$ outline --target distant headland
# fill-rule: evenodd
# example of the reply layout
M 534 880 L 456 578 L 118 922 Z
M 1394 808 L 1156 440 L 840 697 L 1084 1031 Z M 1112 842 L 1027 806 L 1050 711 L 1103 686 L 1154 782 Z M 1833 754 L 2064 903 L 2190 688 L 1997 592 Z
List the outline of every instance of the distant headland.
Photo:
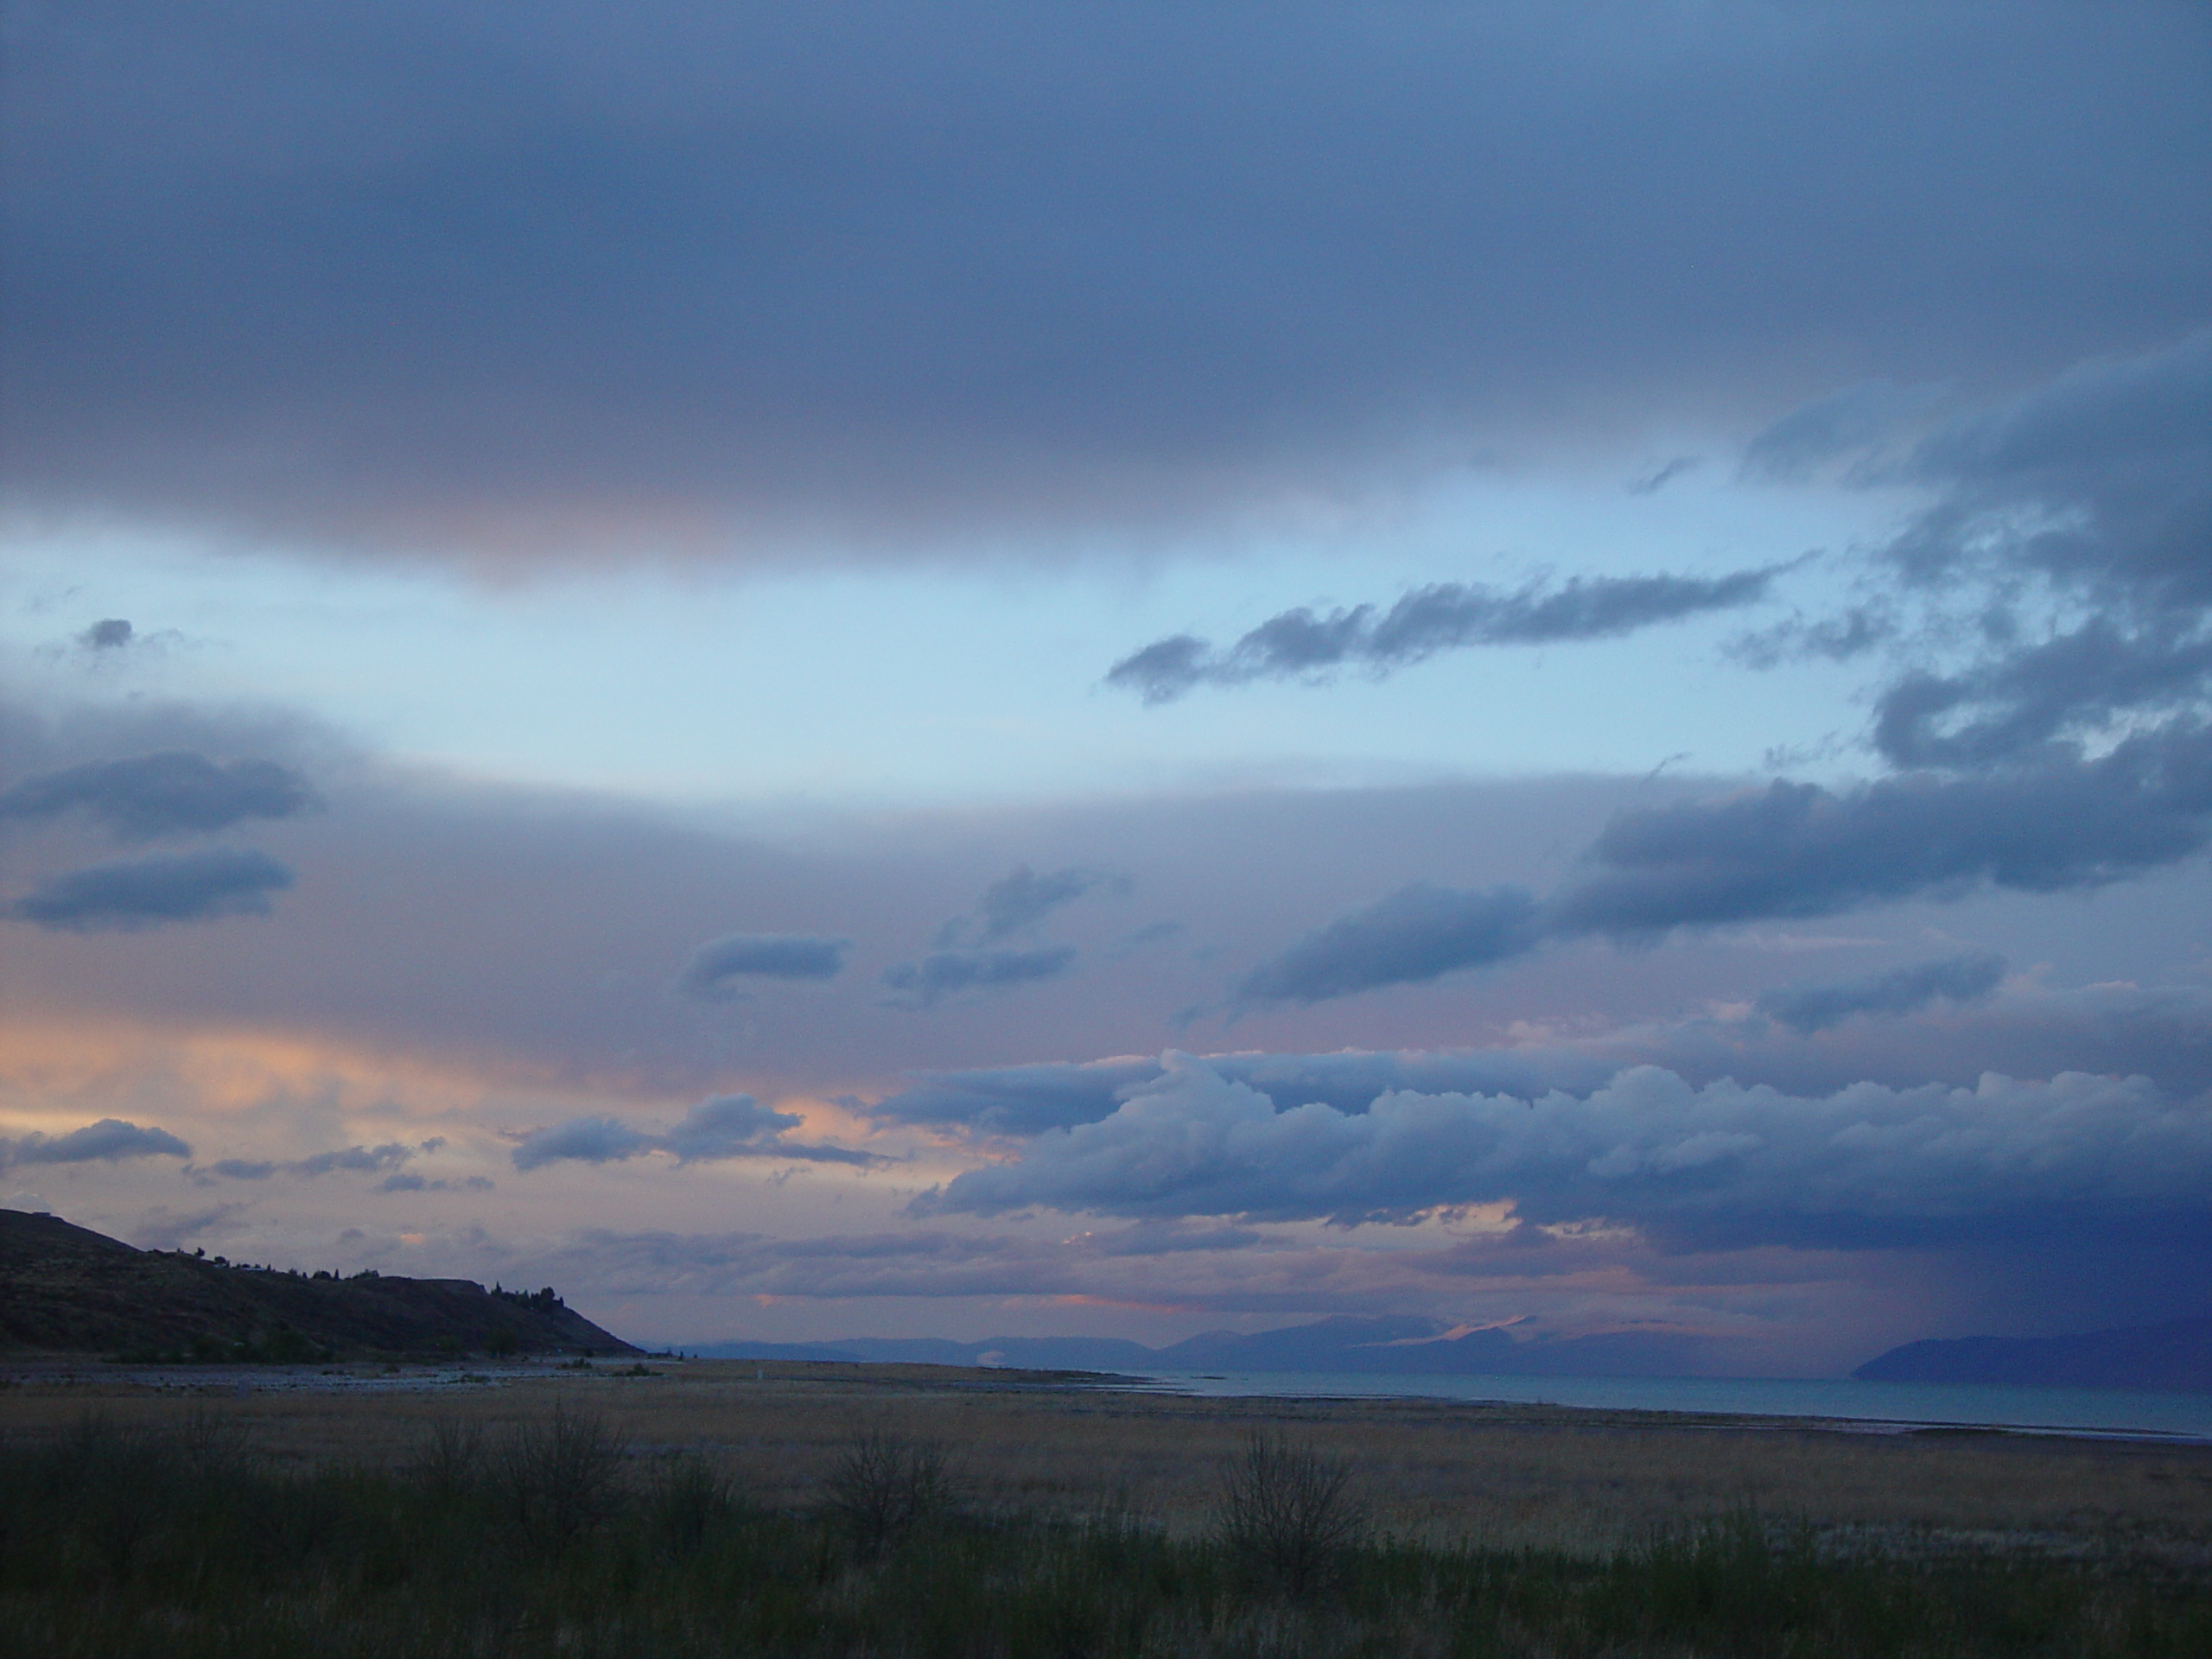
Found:
M 101 1354 L 122 1359 L 301 1363 L 378 1356 L 630 1355 L 640 1351 L 569 1309 L 551 1288 L 511 1293 L 462 1280 L 418 1280 L 367 1272 L 349 1275 L 235 1264 L 195 1252 L 144 1250 L 49 1215 L 0 1209 L 0 1351 Z

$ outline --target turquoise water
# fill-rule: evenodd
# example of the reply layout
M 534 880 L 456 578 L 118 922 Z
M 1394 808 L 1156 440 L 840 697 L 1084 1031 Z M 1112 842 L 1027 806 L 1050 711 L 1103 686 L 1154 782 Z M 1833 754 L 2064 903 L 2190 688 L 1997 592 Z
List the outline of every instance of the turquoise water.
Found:
M 2171 1394 L 2094 1389 L 1791 1379 L 1562 1377 L 1255 1372 L 1152 1373 L 1165 1389 L 1203 1395 L 1292 1397 L 1410 1397 L 1833 1420 L 1877 1429 L 1934 1426 L 1981 1427 L 2212 1440 L 2212 1394 Z

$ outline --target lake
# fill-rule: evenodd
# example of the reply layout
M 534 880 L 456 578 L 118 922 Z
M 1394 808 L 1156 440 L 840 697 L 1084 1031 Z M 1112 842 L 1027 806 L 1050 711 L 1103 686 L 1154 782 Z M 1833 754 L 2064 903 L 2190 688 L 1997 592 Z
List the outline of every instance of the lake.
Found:
M 1287 1397 L 1407 1397 L 1842 1421 L 1875 1430 L 1946 1425 L 2212 1440 L 2212 1394 L 2177 1394 L 2099 1389 L 1759 1378 L 1554 1377 L 1466 1375 L 1394 1375 L 1225 1371 L 1149 1373 L 1163 1388 L 1193 1395 Z

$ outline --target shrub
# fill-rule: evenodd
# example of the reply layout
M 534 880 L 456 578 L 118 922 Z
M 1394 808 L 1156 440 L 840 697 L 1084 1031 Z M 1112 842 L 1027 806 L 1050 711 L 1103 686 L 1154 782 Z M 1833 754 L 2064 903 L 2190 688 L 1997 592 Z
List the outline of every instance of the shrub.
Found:
M 438 1500 L 449 1500 L 467 1489 L 478 1478 L 486 1461 L 482 1426 L 474 1421 L 445 1418 L 431 1423 L 410 1459 L 410 1471 L 417 1485 Z
M 919 1523 L 944 1513 L 951 1507 L 952 1488 L 943 1450 L 932 1444 L 910 1440 L 884 1429 L 873 1429 L 857 1434 L 829 1478 L 825 1510 L 847 1534 L 861 1559 L 871 1559 L 900 1540 Z
M 1280 1435 L 1257 1431 L 1223 1472 L 1217 1527 L 1221 1541 L 1238 1564 L 1289 1595 L 1304 1596 L 1321 1588 L 1334 1574 L 1344 1553 L 1361 1541 L 1367 1529 L 1366 1510 L 1348 1491 L 1351 1465 Z
M 157 1524 L 162 1499 L 175 1484 L 177 1465 L 173 1445 L 156 1434 L 118 1427 L 103 1412 L 89 1411 L 81 1415 L 54 1446 L 46 1484 L 48 1500 L 73 1510 L 83 1541 L 115 1581 L 129 1579 L 141 1545 Z
M 564 1550 L 613 1515 L 619 1506 L 620 1471 L 627 1447 L 597 1413 L 572 1411 L 558 1404 L 547 1419 L 518 1424 L 501 1440 L 493 1460 L 493 1480 L 510 1521 L 524 1542 L 553 1554 Z
M 661 1541 L 672 1553 L 685 1556 L 696 1552 L 715 1527 L 734 1513 L 738 1505 L 728 1479 L 699 1452 L 674 1453 L 662 1461 L 651 1492 L 652 1518 Z

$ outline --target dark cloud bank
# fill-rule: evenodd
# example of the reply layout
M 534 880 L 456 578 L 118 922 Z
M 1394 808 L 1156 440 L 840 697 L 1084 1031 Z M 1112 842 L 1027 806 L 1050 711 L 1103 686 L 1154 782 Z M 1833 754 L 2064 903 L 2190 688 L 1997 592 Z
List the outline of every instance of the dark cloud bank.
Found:
M 1469 1245 L 1459 1272 L 1523 1278 L 1522 1306 L 1543 1306 L 1545 1275 L 1567 1270 L 1569 1256 L 1545 1253 L 1567 1240 L 1573 1260 L 1630 1264 L 1656 1286 L 1666 1258 L 1706 1285 L 1753 1284 L 1778 1268 L 1772 1250 L 1803 1259 L 1799 1271 L 1872 1284 L 1892 1272 L 1970 1299 L 1984 1328 L 2095 1317 L 2121 1287 L 2144 1318 L 2189 1311 L 2212 1268 L 2212 990 L 2112 984 L 2057 992 L 2017 982 L 1999 990 L 2001 962 L 1983 952 L 1824 986 L 1801 986 L 1731 1014 L 1486 1049 L 1125 1057 L 920 1077 L 868 1109 L 883 1122 L 1001 1147 L 996 1161 L 972 1169 L 918 1202 L 923 1216 L 995 1215 L 1038 1210 L 1128 1217 L 1145 1224 L 1407 1222 L 1468 1205 L 1510 1207 L 1506 1232 Z M 1812 1255 L 1839 1252 L 1855 1265 L 1814 1270 Z
M 12 320 L 0 369 L 14 501 L 257 533 L 530 559 L 569 546 L 720 545 L 733 520 L 830 512 L 909 527 L 982 513 L 1117 519 L 1241 504 L 1463 457 L 1472 444 L 1602 425 L 1662 389 L 1676 410 L 1726 422 L 1860 378 L 1989 386 L 2171 334 L 2198 317 L 2212 273 L 2200 207 L 2208 142 L 2205 20 L 2194 7 L 1772 5 L 1624 11 L 1599 30 L 1560 8 L 997 4 L 595 8 L 357 0 L 307 9 L 249 0 L 179 8 L 95 0 L 24 11 L 11 22 L 4 246 Z
M 1699 1087 L 1660 1067 L 1631 1068 L 1583 1096 L 1383 1092 L 1357 1112 L 1314 1102 L 1281 1110 L 1269 1096 L 1198 1061 L 1170 1054 L 1159 1077 L 1135 1088 L 1108 1117 L 1037 1137 L 1016 1161 L 971 1170 L 917 1204 L 922 1213 L 996 1213 L 1036 1206 L 1129 1216 L 1402 1221 L 1437 1208 L 1507 1201 L 1524 1223 L 1624 1223 L 1679 1247 L 1889 1248 L 2089 1236 L 2165 1243 L 2201 1257 L 2212 1246 L 2212 1109 L 2167 1102 L 2148 1081 L 2063 1074 L 2044 1083 L 1988 1075 L 1973 1090 L 1858 1084 L 1821 1098 L 1722 1080 Z
M 1256 1051 L 1206 1055 L 1203 1064 L 1220 1077 L 1261 1091 L 1282 1110 L 1316 1103 L 1357 1114 L 1386 1093 L 1502 1095 L 1531 1098 L 1559 1091 L 1585 1096 L 1624 1070 L 1649 1065 L 1678 1073 L 1697 1087 L 1730 1078 L 1756 1078 L 1791 1095 L 1827 1096 L 1866 1081 L 1902 1091 L 1931 1081 L 1970 1090 L 1985 1072 L 2044 1078 L 2067 1070 L 2148 1077 L 2162 1096 L 2186 1102 L 2212 1094 L 2212 992 L 2201 986 L 2139 987 L 2121 982 L 2058 991 L 2018 982 L 1998 995 L 1981 982 L 2000 970 L 1997 957 L 1970 953 L 1884 975 L 1782 989 L 1734 1014 L 1609 1026 L 1599 1034 L 1529 1040 L 1495 1047 L 1310 1052 Z M 1159 1056 L 1130 1056 L 1085 1062 L 1051 1062 L 923 1073 L 866 1109 L 884 1123 L 1015 1141 L 1100 1121 L 1166 1075 Z

